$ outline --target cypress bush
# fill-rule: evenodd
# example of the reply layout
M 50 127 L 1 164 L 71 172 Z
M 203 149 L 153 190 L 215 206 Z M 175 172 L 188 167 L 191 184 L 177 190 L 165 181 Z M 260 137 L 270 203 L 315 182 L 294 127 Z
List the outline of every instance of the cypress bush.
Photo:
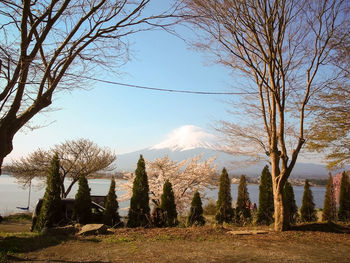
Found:
M 82 224 L 87 224 L 91 222 L 92 212 L 92 204 L 89 185 L 87 180 L 85 176 L 81 175 L 78 182 L 79 186 L 78 190 L 75 196 L 74 209 L 74 217 L 77 221 L 78 222 Z
M 164 220 L 165 225 L 168 226 L 174 226 L 178 224 L 176 207 L 174 193 L 172 189 L 172 184 L 167 179 L 163 186 L 163 192 L 161 196 L 161 201 L 160 208 L 162 209 Z
M 228 174 L 225 168 L 223 168 L 222 173 L 220 177 L 220 183 L 219 187 L 218 198 L 216 208 L 216 213 L 215 218 L 218 223 L 221 224 L 224 222 L 228 223 L 232 222 L 234 215 L 234 211 L 232 207 L 231 186 Z
M 153 208 L 151 214 L 151 222 L 153 227 L 164 227 L 166 223 L 164 219 L 163 212 L 163 210 L 158 206 L 157 206 Z
M 346 221 L 350 220 L 350 184 L 348 175 L 344 172 L 342 174 L 340 186 L 339 198 L 339 202 L 338 219 L 341 221 Z
M 334 193 L 333 178 L 331 174 L 329 174 L 329 176 L 326 189 L 324 201 L 324 205 L 322 213 L 322 221 L 328 221 L 326 222 L 336 221 L 336 205 Z
M 305 180 L 304 191 L 302 202 L 301 211 L 300 209 L 301 217 L 301 221 L 306 222 L 310 222 L 317 221 L 317 217 L 315 207 L 315 203 L 314 205 L 312 190 L 311 192 L 309 181 L 307 180 Z
M 196 191 L 191 202 L 191 206 L 190 211 L 188 218 L 188 225 L 192 226 L 193 225 L 204 225 L 205 223 L 205 219 L 203 216 L 203 212 L 202 203 L 200 195 L 198 191 Z
M 141 154 L 137 164 L 137 168 L 135 171 L 135 178 L 133 184 L 133 194 L 130 201 L 130 207 L 128 215 L 127 227 L 131 227 L 148 226 L 150 221 L 149 191 L 148 179 L 145 167 L 145 162 Z
M 48 172 L 46 184 L 46 190 L 43 199 L 43 201 L 40 212 L 34 225 L 34 230 L 41 231 L 45 227 L 50 227 L 54 226 L 58 224 L 62 217 L 62 205 L 60 195 L 60 186 L 61 184 L 59 170 L 59 161 L 58 156 L 59 155 L 55 154 L 51 162 L 50 168 Z
M 294 193 L 293 188 L 289 181 L 287 181 L 284 187 L 283 192 L 283 197 L 285 213 L 287 219 L 290 224 L 295 224 L 299 216 L 298 213 L 298 208 L 296 204 L 295 197 Z
M 116 227 L 121 225 L 120 217 L 118 211 L 119 206 L 118 204 L 117 197 L 115 191 L 115 182 L 114 178 L 112 178 L 108 194 L 107 194 L 105 202 L 105 208 L 103 218 L 104 224 L 111 226 Z
M 240 179 L 239 185 L 238 188 L 238 193 L 236 209 L 236 222 L 239 223 L 245 223 L 250 221 L 252 216 L 251 213 L 250 207 L 251 203 L 249 198 L 249 194 L 247 188 L 247 183 L 246 178 L 243 174 Z
M 266 224 L 264 225 L 269 225 L 273 222 L 274 204 L 273 196 L 272 177 L 269 171 L 269 170 L 268 166 L 265 166 L 262 172 L 260 180 L 259 191 L 259 207 L 258 209 L 256 223 L 259 225 Z

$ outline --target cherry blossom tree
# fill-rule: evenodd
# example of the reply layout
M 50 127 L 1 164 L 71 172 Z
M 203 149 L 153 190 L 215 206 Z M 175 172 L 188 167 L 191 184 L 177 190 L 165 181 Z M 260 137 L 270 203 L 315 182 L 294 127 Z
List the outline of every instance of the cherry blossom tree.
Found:
M 185 160 L 177 162 L 170 160 L 168 156 L 162 158 L 158 158 L 153 161 L 147 162 L 146 170 L 147 170 L 150 192 L 150 198 L 155 206 L 159 206 L 164 183 L 167 179 L 171 182 L 175 197 L 175 201 L 177 209 L 180 214 L 184 213 L 189 206 L 195 192 L 200 191 L 203 197 L 205 188 L 215 188 L 218 182 L 216 165 L 212 164 L 215 158 L 211 158 L 207 160 L 201 161 L 201 155 Z M 119 184 L 120 189 L 124 190 L 125 194 L 121 196 L 121 201 L 130 199 L 132 192 L 132 184 L 134 177 L 132 173 L 124 173 L 124 177 Z

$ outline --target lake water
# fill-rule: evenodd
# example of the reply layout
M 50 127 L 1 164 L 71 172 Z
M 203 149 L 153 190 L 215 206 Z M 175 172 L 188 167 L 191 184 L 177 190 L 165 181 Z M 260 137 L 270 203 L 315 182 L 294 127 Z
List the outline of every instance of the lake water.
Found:
M 7 215 L 12 213 L 21 212 L 21 210 L 16 207 L 28 207 L 28 195 L 29 193 L 28 188 L 24 188 L 19 184 L 17 182 L 15 178 L 4 174 L 0 176 L 0 215 Z M 110 184 L 110 180 L 104 179 L 89 179 L 89 185 L 91 189 L 91 195 L 106 195 L 108 192 Z M 44 193 L 44 183 L 38 180 L 32 180 L 32 186 L 29 210 L 32 211 L 38 199 L 43 197 Z M 325 187 L 312 187 L 311 189 L 313 193 L 314 201 L 317 208 L 322 208 L 325 192 Z M 248 185 L 248 189 L 251 202 L 254 202 L 258 204 L 259 189 L 259 185 Z M 293 186 L 295 197 L 298 207 L 300 207 L 303 193 L 303 186 Z M 235 202 L 238 194 L 238 184 L 231 184 L 231 191 L 233 202 Z M 210 198 L 217 199 L 218 189 L 206 190 L 206 196 Z M 129 206 L 129 201 L 119 203 L 121 215 L 126 215 L 127 211 L 125 208 Z M 78 186 L 77 182 L 72 189 L 68 197 L 74 197 L 77 191 Z

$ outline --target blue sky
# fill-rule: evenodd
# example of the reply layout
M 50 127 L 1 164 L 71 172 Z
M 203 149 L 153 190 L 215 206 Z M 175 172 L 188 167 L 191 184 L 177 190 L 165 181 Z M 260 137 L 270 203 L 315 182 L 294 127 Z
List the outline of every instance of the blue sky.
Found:
M 219 95 L 214 96 L 179 94 L 142 90 L 95 82 L 89 91 L 83 90 L 77 90 L 56 95 L 53 105 L 56 111 L 40 114 L 33 119 L 32 125 L 52 124 L 33 131 L 26 130 L 19 133 L 14 137 L 14 150 L 5 161 L 25 155 L 39 148 L 48 148 L 67 139 L 86 138 L 90 139 L 102 146 L 108 146 L 118 154 L 139 150 L 155 144 L 166 138 L 167 133 L 183 125 L 194 125 L 210 131 L 210 127 L 216 120 L 229 118 L 226 112 L 227 105 L 223 102 L 231 97 Z M 193 50 L 182 40 L 166 32 L 158 30 L 154 31 L 143 32 L 133 36 L 131 40 L 132 60 L 119 69 L 120 75 L 114 77 L 103 75 L 95 77 L 126 83 L 168 89 L 179 89 L 209 91 L 232 91 L 232 77 L 227 69 L 211 62 L 205 54 Z

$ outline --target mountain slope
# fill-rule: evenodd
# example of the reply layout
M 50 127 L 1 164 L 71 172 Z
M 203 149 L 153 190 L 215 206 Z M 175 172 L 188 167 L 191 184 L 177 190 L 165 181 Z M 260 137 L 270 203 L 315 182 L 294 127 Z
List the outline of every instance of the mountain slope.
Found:
M 117 171 L 124 171 L 133 172 L 136 168 L 136 164 L 140 154 L 142 154 L 146 161 L 151 161 L 157 158 L 161 158 L 167 155 L 174 161 L 179 161 L 193 157 L 200 154 L 202 155 L 202 159 L 207 159 L 215 156 L 216 158 L 215 163 L 220 171 L 223 167 L 227 168 L 230 175 L 238 175 L 245 174 L 254 177 L 260 176 L 262 169 L 267 163 L 262 161 L 253 165 L 247 166 L 237 161 L 242 161 L 243 157 L 233 156 L 223 152 L 215 150 L 217 148 L 215 143 L 217 140 L 214 135 L 204 132 L 201 128 L 191 125 L 187 125 L 179 128 L 170 133 L 165 140 L 155 145 L 148 148 L 129 153 L 118 155 L 116 163 Z M 304 178 L 311 177 L 327 177 L 328 171 L 324 165 L 309 163 L 302 163 L 298 162 L 293 169 L 292 176 Z

